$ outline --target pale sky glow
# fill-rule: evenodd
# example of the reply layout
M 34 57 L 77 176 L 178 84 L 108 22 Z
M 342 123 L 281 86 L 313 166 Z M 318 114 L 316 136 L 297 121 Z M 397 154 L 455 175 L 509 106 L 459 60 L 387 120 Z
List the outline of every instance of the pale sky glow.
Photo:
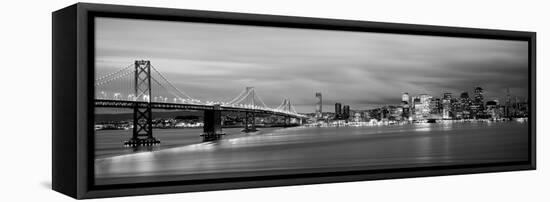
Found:
M 132 64 L 135 59 L 147 59 L 172 82 L 193 97 L 202 100 L 229 101 L 247 86 L 253 86 L 268 106 L 278 106 L 284 97 L 289 97 L 296 106 L 298 112 L 315 112 L 315 92 L 323 93 L 324 111 L 333 111 L 334 101 L 351 105 L 351 109 L 361 109 L 373 104 L 390 103 L 399 103 L 403 91 L 413 96 L 424 92 L 440 98 L 444 92 L 452 92 L 454 97 L 465 90 L 471 93 L 476 85 L 486 89 L 486 98 L 502 98 L 509 87 L 513 95 L 524 97 L 528 94 L 528 43 L 523 41 L 513 41 L 407 35 L 265 27 L 143 20 L 96 18 L 96 65 L 97 75 L 103 75 Z

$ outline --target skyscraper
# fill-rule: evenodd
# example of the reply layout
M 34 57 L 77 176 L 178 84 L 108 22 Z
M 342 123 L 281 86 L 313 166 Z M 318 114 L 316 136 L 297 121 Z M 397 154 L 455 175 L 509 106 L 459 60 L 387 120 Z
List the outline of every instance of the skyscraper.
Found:
M 501 114 L 501 112 L 499 109 L 499 105 L 498 100 L 490 100 L 485 103 L 485 104 L 488 116 L 489 116 L 489 118 L 497 119 L 500 118 Z
M 511 99 L 510 90 L 508 87 L 507 89 L 505 108 L 505 115 L 506 117 L 510 117 L 511 115 Z
M 430 105 L 432 98 L 432 96 L 427 94 L 421 94 L 418 101 L 420 101 L 417 103 L 415 99 L 415 114 L 417 119 L 425 119 L 429 117 L 430 113 Z
M 406 92 L 404 92 L 402 96 L 402 103 L 401 101 L 402 109 L 402 115 L 401 113 L 402 118 L 406 120 L 408 119 L 410 115 L 409 116 L 410 106 L 410 98 L 408 93 Z
M 474 100 L 475 104 L 481 104 L 483 107 L 483 89 L 480 87 L 476 87 L 474 91 Z
M 316 92 L 315 94 L 316 100 L 317 98 L 316 109 L 316 118 L 322 118 L 322 94 L 320 92 Z
M 342 117 L 345 121 L 346 120 L 350 118 L 350 106 L 348 105 L 344 105 L 343 109 L 343 113 Z
M 474 91 L 474 98 L 473 103 L 471 106 L 471 112 L 474 117 L 478 117 L 482 116 L 484 108 L 483 97 L 483 89 L 480 87 L 476 87 Z
M 407 103 L 405 104 L 409 104 L 410 100 L 409 102 L 409 94 L 406 92 L 404 92 L 402 96 L 402 101 L 405 102 Z
M 443 96 L 442 103 L 441 101 L 442 109 L 442 117 L 445 119 L 451 118 L 452 113 L 451 110 L 451 106 L 452 94 L 450 93 L 444 93 Z
M 421 101 L 421 99 L 422 98 L 414 96 L 416 97 L 412 97 L 412 104 L 413 110 L 411 111 L 412 115 L 412 117 L 416 120 L 422 119 L 422 115 L 423 105 Z
M 472 118 L 470 117 L 471 113 L 471 109 L 472 101 L 469 96 L 468 92 L 465 91 L 461 93 L 457 109 L 456 110 L 457 115 L 459 115 L 458 118 L 467 119 Z
M 335 103 L 335 111 L 334 118 L 337 119 L 341 119 L 342 117 L 342 107 L 341 103 Z
M 437 116 L 440 116 L 442 111 L 442 103 L 440 98 L 434 98 L 436 99 L 432 99 L 430 103 L 430 114 Z
M 461 93 L 460 98 L 463 99 L 469 99 L 469 95 L 468 92 L 465 91 Z

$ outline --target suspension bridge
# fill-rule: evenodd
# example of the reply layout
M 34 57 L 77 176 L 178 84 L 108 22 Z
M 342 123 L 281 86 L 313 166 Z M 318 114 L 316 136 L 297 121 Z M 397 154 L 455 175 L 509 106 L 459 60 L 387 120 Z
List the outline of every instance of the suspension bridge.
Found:
M 172 110 L 185 110 L 204 111 L 203 138 L 208 141 L 220 138 L 223 134 L 221 111 L 244 113 L 244 132 L 256 131 L 255 116 L 262 114 L 284 117 L 286 123 L 290 124 L 291 119 L 302 121 L 306 116 L 298 114 L 288 98 L 283 99 L 282 103 L 276 107 L 269 107 L 258 95 L 253 87 L 247 87 L 234 98 L 227 102 L 213 101 L 203 101 L 190 96 L 171 82 L 147 60 L 138 60 L 131 64 L 114 72 L 95 78 L 95 93 L 94 106 L 102 108 L 122 108 L 133 109 L 133 128 L 132 137 L 124 144 L 130 146 L 151 145 L 161 143 L 153 135 L 153 109 Z

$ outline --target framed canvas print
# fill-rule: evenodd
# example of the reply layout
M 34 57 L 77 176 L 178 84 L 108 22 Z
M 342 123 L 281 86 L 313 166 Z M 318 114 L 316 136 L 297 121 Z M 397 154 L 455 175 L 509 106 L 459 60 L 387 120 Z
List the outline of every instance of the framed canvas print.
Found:
M 356 21 L 188 10 L 78 3 L 53 13 L 53 189 L 76 198 L 88 198 L 322 183 L 535 169 L 535 32 L 527 32 Z

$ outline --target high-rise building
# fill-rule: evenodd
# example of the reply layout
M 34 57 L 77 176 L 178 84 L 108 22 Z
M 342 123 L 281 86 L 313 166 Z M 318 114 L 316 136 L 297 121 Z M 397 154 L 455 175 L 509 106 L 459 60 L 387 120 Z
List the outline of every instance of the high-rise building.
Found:
M 470 108 L 472 116 L 477 117 L 483 116 L 484 105 L 483 100 L 483 89 L 480 87 L 476 87 L 474 91 L 474 96 L 473 103 Z
M 469 96 L 468 92 L 465 91 L 461 93 L 460 98 L 458 101 L 457 106 L 455 110 L 456 116 L 458 118 L 465 119 L 469 119 L 471 114 L 471 110 L 472 102 L 471 98 Z
M 442 111 L 442 103 L 440 98 L 434 98 L 436 99 L 432 99 L 430 105 L 430 113 L 431 115 L 440 116 Z
M 444 119 L 448 119 L 451 118 L 452 112 L 451 113 L 452 106 L 451 108 L 452 93 L 444 93 L 443 96 L 443 98 L 441 102 L 442 112 L 442 116 Z
M 476 87 L 474 91 L 474 101 L 476 104 L 481 103 L 483 106 L 483 93 L 484 93 L 482 88 L 480 87 Z
M 316 92 L 315 94 L 316 100 L 317 98 L 316 107 L 316 115 L 315 113 L 316 118 L 322 118 L 322 94 L 320 92 Z
M 358 122 L 363 120 L 361 116 L 361 113 L 357 112 L 355 112 L 354 115 L 353 120 L 354 122 Z
M 432 96 L 427 94 L 421 94 L 419 98 L 419 104 L 415 104 L 415 112 L 417 112 L 417 119 L 425 119 L 429 117 L 430 113 L 430 105 L 432 98 Z
M 419 117 L 421 117 L 422 104 L 420 100 L 420 97 L 414 96 L 413 96 L 411 100 L 411 104 L 410 117 L 414 118 L 415 119 L 419 119 Z
M 428 105 L 432 98 L 433 97 L 427 94 L 421 94 L 420 96 L 420 100 L 423 104 Z
M 498 100 L 489 100 L 491 101 L 487 101 L 485 105 L 486 107 L 487 113 L 490 118 L 496 119 L 500 118 L 501 114 L 500 108 L 499 105 Z
M 469 95 L 467 91 L 465 91 L 461 93 L 460 98 L 463 99 L 469 99 Z
M 505 115 L 506 117 L 510 117 L 512 113 L 511 112 L 511 99 L 510 90 L 508 87 L 507 89 L 505 108 Z
M 386 106 L 382 106 L 384 107 L 381 107 L 379 112 L 380 114 L 380 120 L 382 121 L 386 121 L 388 120 L 389 112 Z
M 413 109 L 411 113 L 412 113 L 412 117 L 416 120 L 421 120 L 426 118 L 429 114 L 429 106 L 431 98 L 432 97 L 426 94 L 422 94 L 417 97 L 413 97 L 412 102 Z
M 406 102 L 404 103 L 409 104 L 410 103 L 409 98 L 409 94 L 406 92 L 405 91 L 402 95 L 402 102 Z
M 335 103 L 335 108 L 334 119 L 341 119 L 342 117 L 342 107 L 341 103 Z
M 410 98 L 408 93 L 406 92 L 404 92 L 402 96 L 402 100 L 401 104 L 402 109 L 401 114 L 402 118 L 406 120 L 409 118 L 410 114 Z
M 345 121 L 346 120 L 350 118 L 350 106 L 348 105 L 344 105 L 343 108 L 343 113 L 342 117 Z

